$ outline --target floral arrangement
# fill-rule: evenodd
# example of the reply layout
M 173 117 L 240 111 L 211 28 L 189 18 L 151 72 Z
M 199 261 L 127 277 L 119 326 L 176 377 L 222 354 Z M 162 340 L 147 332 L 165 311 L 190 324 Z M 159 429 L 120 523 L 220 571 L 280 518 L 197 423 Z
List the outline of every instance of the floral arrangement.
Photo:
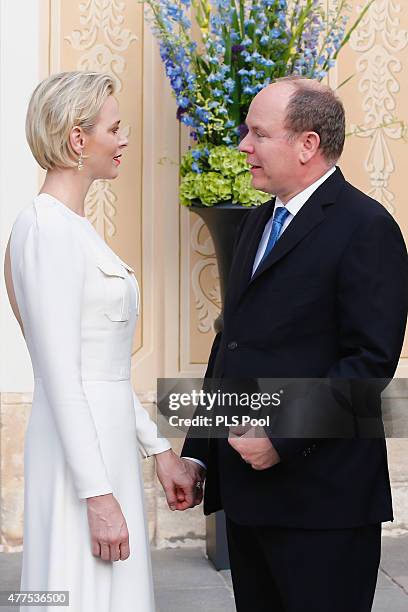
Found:
M 251 185 L 252 178 L 246 161 L 246 155 L 233 148 L 223 145 L 214 146 L 208 145 L 199 145 L 193 149 L 190 149 L 183 157 L 181 164 L 180 203 L 187 206 L 198 201 L 207 206 L 212 206 L 221 202 L 230 201 L 246 206 L 251 206 L 263 203 L 270 199 L 270 195 L 253 189 Z
M 251 177 L 244 156 L 236 150 L 237 144 L 245 133 L 245 118 L 252 98 L 263 88 L 281 76 L 295 74 L 322 80 L 336 61 L 338 55 L 373 2 L 368 2 L 353 25 L 346 31 L 351 8 L 347 0 L 338 0 L 336 7 L 326 13 L 320 0 L 143 0 L 148 6 L 147 15 L 160 46 L 160 54 L 177 103 L 177 119 L 190 128 L 191 137 L 199 145 L 184 154 L 181 166 L 181 203 L 188 206 L 197 199 L 204 205 L 210 206 L 223 201 L 231 201 L 244 205 L 258 205 L 271 197 L 250 188 Z

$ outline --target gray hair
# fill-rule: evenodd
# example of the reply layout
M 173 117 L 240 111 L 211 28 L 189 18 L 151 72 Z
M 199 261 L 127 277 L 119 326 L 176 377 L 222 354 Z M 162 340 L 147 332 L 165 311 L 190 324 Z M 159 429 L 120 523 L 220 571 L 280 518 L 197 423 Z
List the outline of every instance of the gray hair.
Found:
M 334 164 L 340 157 L 343 151 L 345 139 L 345 110 L 342 102 L 331 88 L 311 79 L 295 75 L 291 75 L 276 79 L 275 83 L 288 83 L 294 87 L 294 91 L 290 98 L 287 106 L 284 127 L 294 139 L 300 133 L 310 131 L 316 132 L 320 138 L 320 149 L 325 160 L 330 164 Z

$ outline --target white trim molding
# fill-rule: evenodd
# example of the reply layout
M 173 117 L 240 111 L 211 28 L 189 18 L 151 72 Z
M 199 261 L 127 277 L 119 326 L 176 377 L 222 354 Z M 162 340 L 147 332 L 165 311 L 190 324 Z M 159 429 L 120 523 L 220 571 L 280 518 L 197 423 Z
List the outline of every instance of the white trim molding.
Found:
M 12 225 L 19 211 L 27 205 L 38 190 L 38 167 L 31 154 L 25 138 L 25 118 L 29 99 L 40 78 L 40 18 L 41 0 L 31 0 L 25 3 L 22 15 L 21 3 L 8 0 L 0 0 L 0 131 L 1 135 L 0 148 L 0 248 L 1 256 L 0 297 L 0 392 L 31 392 L 33 387 L 31 363 L 23 337 L 8 302 L 3 273 L 4 255 Z

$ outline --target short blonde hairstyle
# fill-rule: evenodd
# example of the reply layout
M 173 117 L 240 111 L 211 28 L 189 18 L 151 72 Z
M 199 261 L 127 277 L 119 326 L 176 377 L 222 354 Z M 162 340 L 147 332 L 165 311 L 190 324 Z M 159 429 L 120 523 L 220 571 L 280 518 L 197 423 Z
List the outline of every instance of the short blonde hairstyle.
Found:
M 48 170 L 57 167 L 76 167 L 78 155 L 71 147 L 69 136 L 71 129 L 75 126 L 79 126 L 87 133 L 92 133 L 98 120 L 99 113 L 108 96 L 115 94 L 115 84 L 111 75 L 105 73 L 73 71 L 51 75 L 40 83 L 33 92 L 29 104 L 26 119 L 26 137 L 34 158 L 43 169 Z

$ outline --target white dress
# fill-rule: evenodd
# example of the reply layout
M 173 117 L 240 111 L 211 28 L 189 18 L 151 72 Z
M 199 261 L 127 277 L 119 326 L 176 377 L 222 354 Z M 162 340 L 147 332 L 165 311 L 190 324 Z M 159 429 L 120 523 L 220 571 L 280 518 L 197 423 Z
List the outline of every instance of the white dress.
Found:
M 132 343 L 139 310 L 140 296 L 133 270 L 114 253 L 97 233 L 91 223 L 48 194 L 40 194 L 18 216 L 13 226 L 10 244 L 12 279 L 33 369 L 35 383 L 32 407 L 25 438 L 24 540 L 21 590 L 69 590 L 70 602 L 69 609 L 73 612 L 155 612 L 149 546 L 139 454 L 149 456 L 170 448 L 168 441 L 158 437 L 156 426 L 141 405 L 133 390 L 130 377 Z M 92 555 L 86 497 L 111 493 L 117 498 L 127 523 L 130 543 L 130 556 L 126 561 L 108 562 Z M 54 611 L 55 606 L 21 606 L 23 612 Z

